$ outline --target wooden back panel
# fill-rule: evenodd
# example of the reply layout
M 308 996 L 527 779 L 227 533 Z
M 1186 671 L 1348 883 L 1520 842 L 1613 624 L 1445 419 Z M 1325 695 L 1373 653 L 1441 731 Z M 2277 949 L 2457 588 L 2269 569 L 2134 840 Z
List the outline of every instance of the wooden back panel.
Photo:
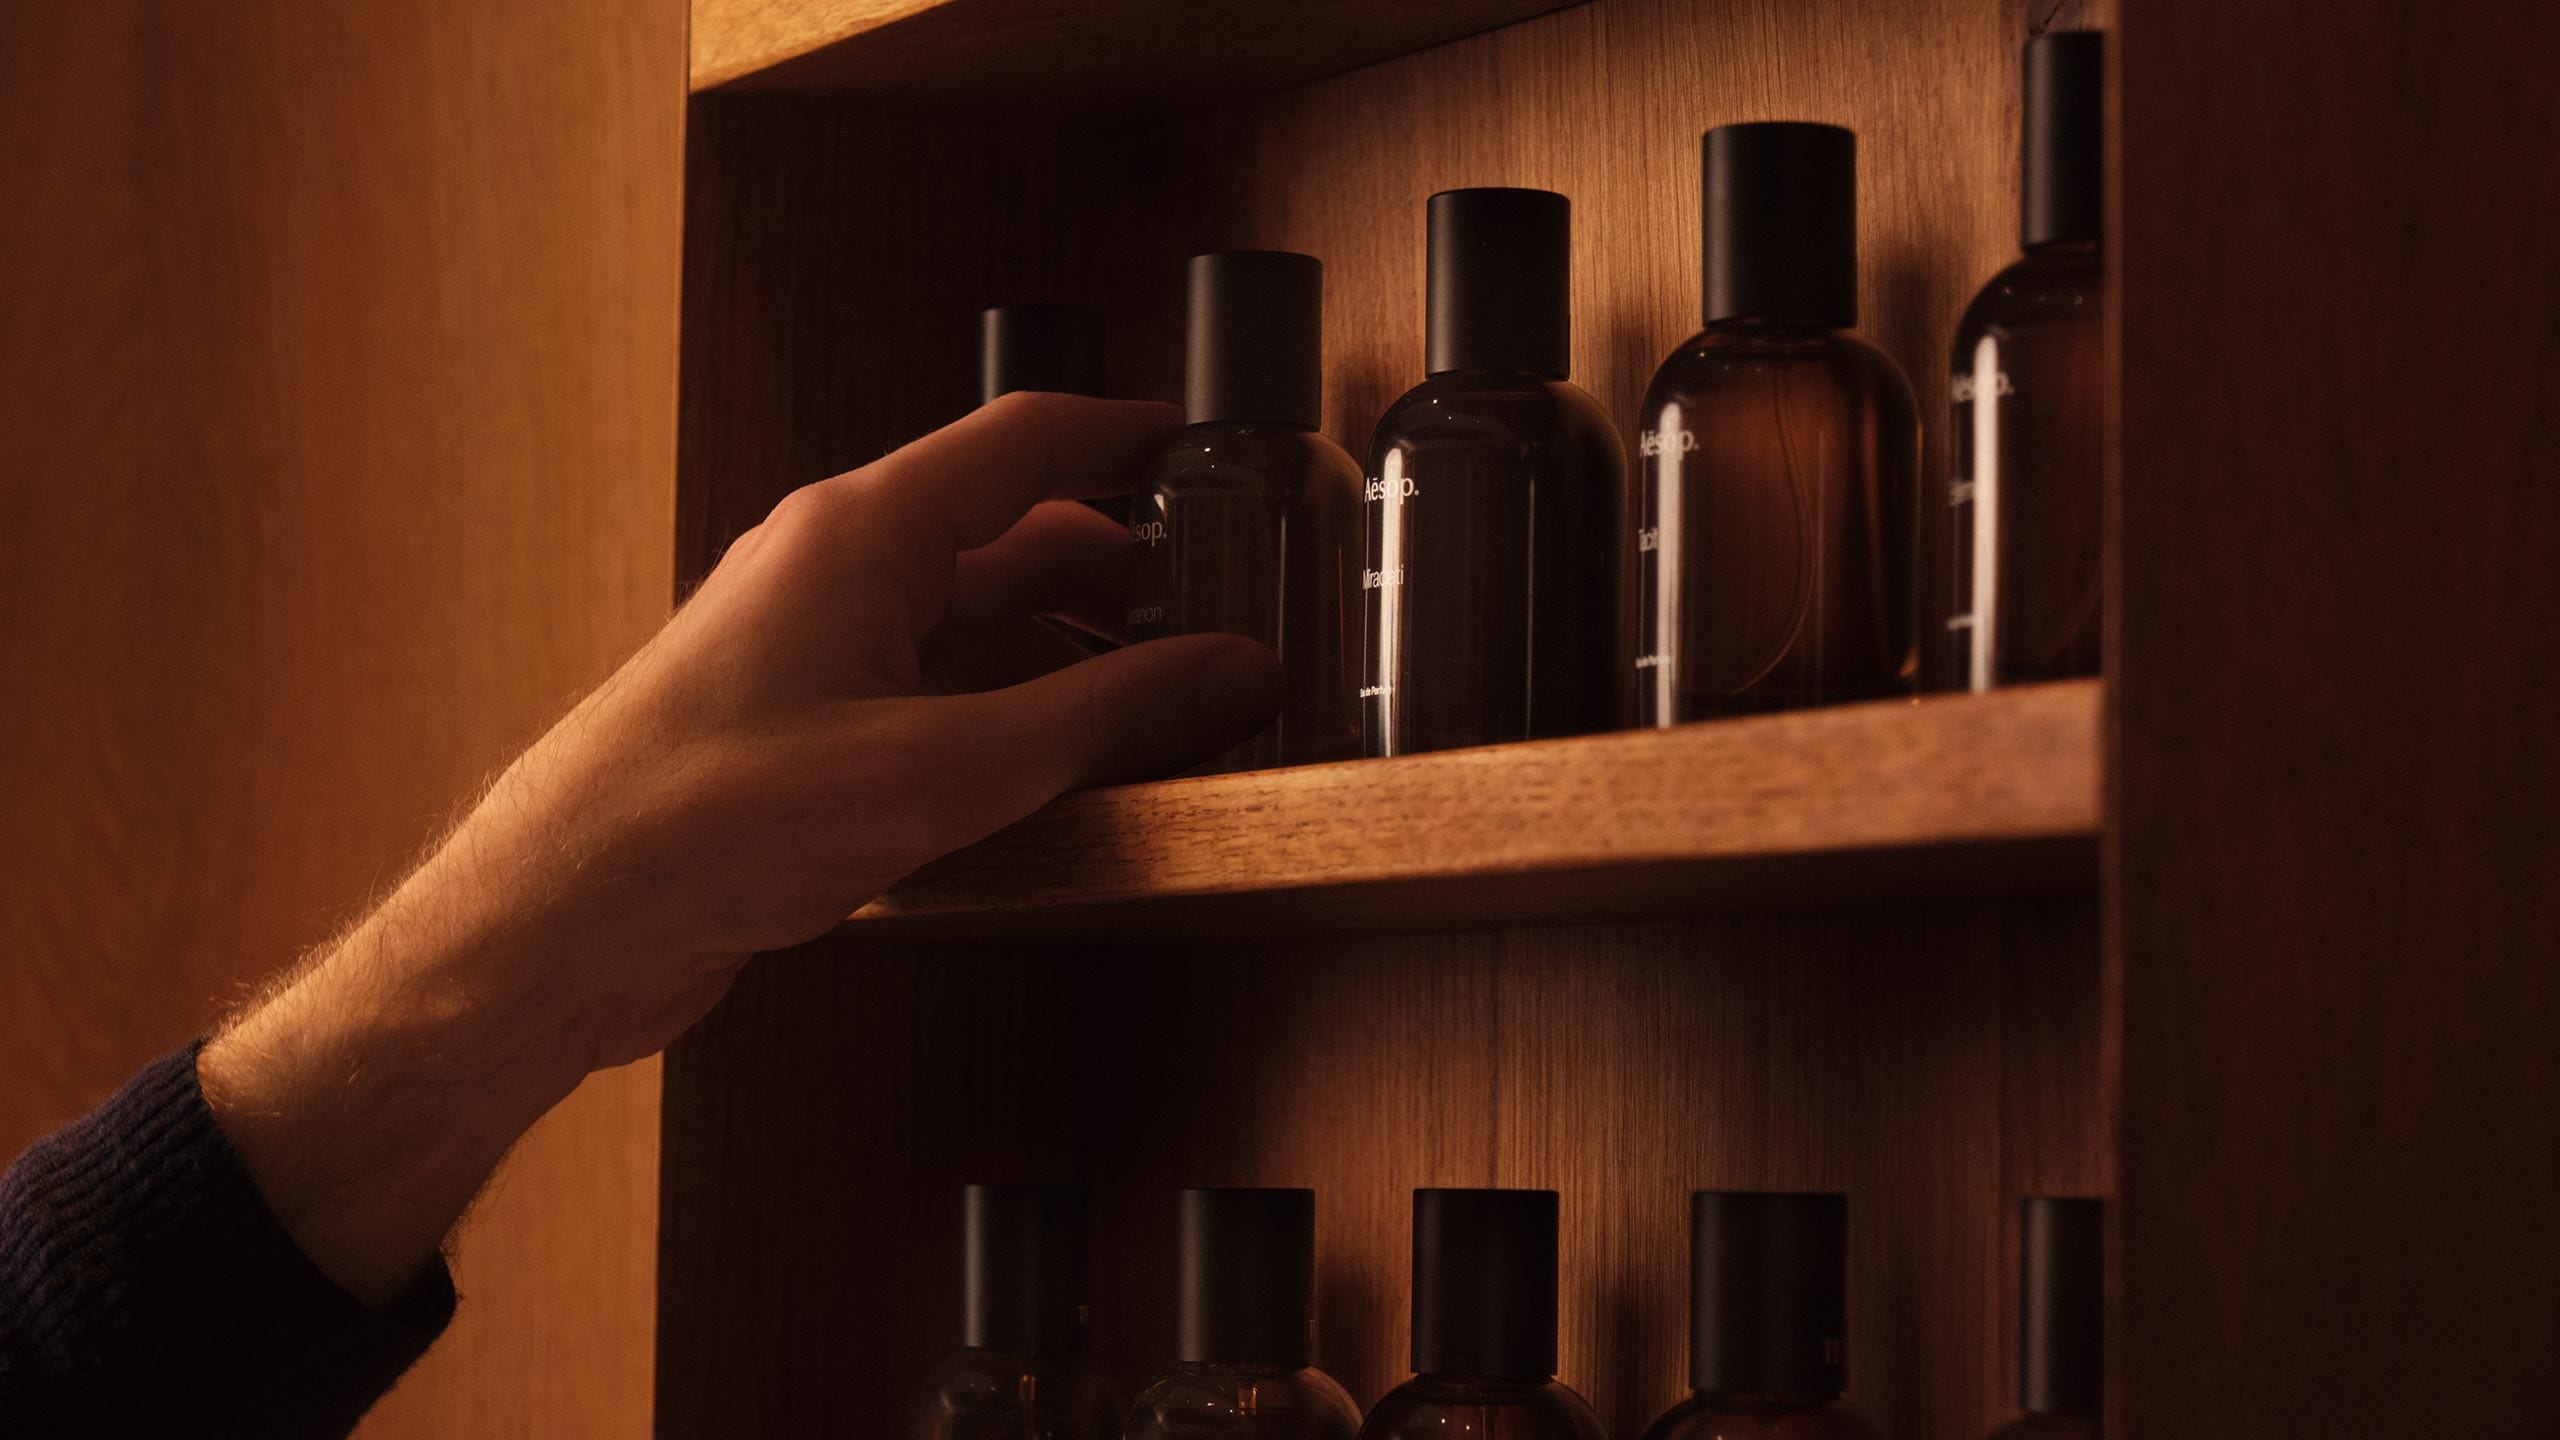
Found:
M 1957 1438 L 1989 1429 L 2013 1396 L 2015 1197 L 2101 1190 L 2094 912 L 2085 900 L 1747 915 L 1691 922 L 1246 945 L 1019 948 L 838 943 L 760 962 L 730 1004 L 668 1061 L 660 1362 L 661 1434 L 893 1434 L 916 1377 L 958 1336 L 958 1186 L 973 1179 L 1081 1179 L 1097 1189 L 1098 1312 L 1106 1359 L 1125 1377 L 1161 1369 L 1171 1348 L 1172 1190 L 1186 1184 L 1305 1184 L 1319 1190 L 1320 1355 L 1365 1405 L 1405 1376 L 1411 1189 L 1430 1184 L 1557 1188 L 1563 1202 L 1562 1374 L 1629 1435 L 1686 1389 L 1687 1195 L 1694 1188 L 1842 1189 L 1852 1197 L 1852 1396 L 1897 1435 Z
M 979 946 L 838 941 L 758 962 L 730 1003 L 670 1055 L 665 1108 L 659 1423 L 661 1434 L 888 1434 L 917 1374 L 957 1336 L 957 1185 L 972 1178 L 1081 1177 L 1101 1187 L 1106 1344 L 1123 1371 L 1155 1369 L 1170 1346 L 1171 1189 L 1193 1183 L 1308 1183 L 1320 1189 L 1324 1355 L 1365 1403 L 1404 1374 L 1409 1190 L 1425 1183 L 1549 1185 L 1565 1196 L 1565 1374 L 1630 1435 L 1685 1387 L 1685 1194 L 1696 1187 L 1845 1187 L 1853 1201 L 1853 1376 L 1858 1396 L 1900 1436 L 1952 1440 L 1988 1429 L 2011 1406 L 2016 1195 L 2103 1190 L 2096 911 L 2087 899 L 1771 908 L 1684 922 L 1282 941 Z M 886 110 L 867 100 L 720 94 L 695 99 L 688 223 L 681 537 L 693 574 L 789 487 L 865 461 L 974 402 L 974 308 L 1006 298 L 1083 300 L 1110 312 L 1115 388 L 1128 395 L 1179 395 L 1183 257 L 1219 245 L 1301 247 L 1328 261 L 1326 428 L 1357 453 L 1383 406 L 1420 376 L 1423 199 L 1455 184 L 1546 184 L 1576 201 L 1576 375 L 1628 429 L 1654 363 L 1697 326 L 1698 131 L 1726 119 L 1832 118 L 1862 131 L 1865 325 L 1931 396 L 1958 308 L 2014 248 L 2016 53 L 2024 11 L 2007 3 L 1715 4 L 1607 0 L 1218 111 L 1119 119 Z

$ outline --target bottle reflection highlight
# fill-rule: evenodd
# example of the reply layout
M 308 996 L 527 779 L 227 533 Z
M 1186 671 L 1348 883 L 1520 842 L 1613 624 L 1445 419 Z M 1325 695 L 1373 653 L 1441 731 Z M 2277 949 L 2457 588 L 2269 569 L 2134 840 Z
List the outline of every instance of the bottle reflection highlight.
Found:
M 1915 400 L 1898 366 L 1849 329 L 1857 320 L 1854 136 L 1836 126 L 1778 122 L 1722 126 L 1704 136 L 1704 327 L 1657 371 L 1641 415 L 1640 460 L 1621 557 L 1630 577 L 1621 698 L 1637 724 L 1654 726 L 1882 696 L 1908 688 L 1913 661 L 1913 529 L 1920 451 Z
M 1367 556 L 1361 577 L 1365 655 L 1360 693 L 1366 754 L 1383 756 L 1602 730 L 1615 723 L 1609 661 L 1623 451 L 1613 427 L 1589 396 L 1569 382 L 1570 205 L 1551 191 L 1495 188 L 1442 192 L 1428 202 L 1427 380 L 1394 403 L 1376 428 L 1365 485 Z

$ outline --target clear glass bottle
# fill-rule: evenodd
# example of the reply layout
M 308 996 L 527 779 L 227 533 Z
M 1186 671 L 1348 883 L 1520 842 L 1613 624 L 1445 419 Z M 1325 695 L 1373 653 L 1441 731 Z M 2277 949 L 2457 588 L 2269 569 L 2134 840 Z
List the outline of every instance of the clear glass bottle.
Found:
M 1314 1191 L 1302 1189 L 1191 1189 L 1180 1192 L 1176 1368 L 1142 1393 L 1129 1419 L 1125 1440 L 1352 1440 L 1360 1424 L 1357 1408 L 1338 1382 L 1312 1365 L 1314 1312 Z
M 1366 476 L 1366 554 L 1361 576 L 1365 652 L 1360 689 L 1365 752 L 1382 756 L 1604 730 L 1617 723 L 1609 661 L 1624 458 L 1614 427 L 1589 395 L 1569 382 L 1569 204 L 1563 196 L 1531 189 L 1469 189 L 1436 194 L 1429 202 L 1429 289 L 1425 381 L 1393 404 L 1375 429 Z
M 2104 1390 L 2103 1325 L 2104 1213 L 2100 1200 L 2079 1198 L 2029 1197 L 2021 1204 L 2020 1385 L 2021 1418 L 1997 1432 L 1992 1440 L 2099 1440 Z
M 964 1193 L 964 1344 L 928 1375 L 907 1432 L 915 1440 L 1117 1440 L 1126 1396 L 1090 1359 L 1090 1295 L 1085 1196 L 1081 1187 L 1048 1185 L 970 1185 Z
M 1317 429 L 1320 394 L 1321 264 L 1311 257 L 1283 252 L 1230 252 L 1197 256 L 1191 263 L 1186 429 L 1155 459 L 1129 513 L 1134 577 L 1125 633 L 1130 641 L 1208 632 L 1239 634 L 1261 641 L 1280 655 L 1288 680 L 1287 704 L 1270 728 L 1202 768 L 1211 772 L 1348 759 L 1360 755 L 1356 638 L 1361 536 L 1361 478 L 1354 460 Z
M 1958 324 L 1951 361 L 1950 466 L 1931 511 L 1922 679 L 1932 690 L 1982 690 L 2005 684 L 2095 675 L 2102 666 L 2103 472 L 2105 462 L 2103 40 L 2097 31 L 2069 31 L 2037 36 L 2026 48 L 2021 228 L 2024 256 L 1988 282 Z
M 1582 1396 L 1556 1380 L 1558 1202 L 1553 1190 L 1427 1189 L 1414 1192 L 1412 1364 L 1418 1374 L 1380 1399 L 1358 1432 L 1361 1440 L 1604 1440 L 1607 1430 Z
M 1644 1440 L 1882 1440 L 1879 1429 L 1840 1400 L 1845 1387 L 1846 1205 L 1841 1195 L 1701 1191 L 1692 1196 L 1691 1397 L 1670 1409 L 1644 1432 Z
M 1704 328 L 1660 366 L 1641 411 L 1640 458 L 1620 560 L 1628 576 L 1621 699 L 1638 724 L 1651 726 L 1880 697 L 1909 689 L 1914 663 L 1914 511 L 1921 456 L 1915 400 L 1898 366 L 1857 334 L 1854 136 L 1836 126 L 1775 122 L 1722 126 L 1705 134 Z

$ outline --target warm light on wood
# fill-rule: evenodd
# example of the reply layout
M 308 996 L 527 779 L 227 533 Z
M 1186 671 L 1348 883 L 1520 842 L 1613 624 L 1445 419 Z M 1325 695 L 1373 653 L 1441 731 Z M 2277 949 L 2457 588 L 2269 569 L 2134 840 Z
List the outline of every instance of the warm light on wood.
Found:
M 1564 8 L 1575 0 L 1434 0 L 1427 4 L 1383 4 L 1376 0 L 1128 0 L 1103 6 L 1084 0 L 693 0 L 690 73 L 694 90 L 731 86 L 904 98 L 1005 95 L 1015 99 L 1073 99 L 1108 103 L 1179 98 L 1215 101 L 1259 93 Z
M 1689 910 L 1778 900 L 2093 888 L 2099 810 L 2098 685 L 2084 681 L 1980 696 L 1875 704 L 1695 726 L 1109 789 L 1070 796 L 1005 832 L 921 871 L 857 915 L 850 930 L 982 934 L 1028 931 L 1260 933 L 1534 922 Z

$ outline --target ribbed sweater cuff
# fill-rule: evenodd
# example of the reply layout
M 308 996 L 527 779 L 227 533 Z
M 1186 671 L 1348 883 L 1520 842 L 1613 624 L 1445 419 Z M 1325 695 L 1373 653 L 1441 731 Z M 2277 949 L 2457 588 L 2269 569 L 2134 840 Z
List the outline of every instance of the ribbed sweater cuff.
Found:
M 439 1259 L 388 1310 L 372 1310 L 319 1272 L 274 1216 L 209 1111 L 196 1077 L 197 1043 L 154 1062 L 106 1104 L 31 1147 L 0 1181 L 0 1432 L 76 1434 L 169 1433 L 300 1437 L 343 1435 L 443 1331 L 456 1303 L 449 1272 Z

